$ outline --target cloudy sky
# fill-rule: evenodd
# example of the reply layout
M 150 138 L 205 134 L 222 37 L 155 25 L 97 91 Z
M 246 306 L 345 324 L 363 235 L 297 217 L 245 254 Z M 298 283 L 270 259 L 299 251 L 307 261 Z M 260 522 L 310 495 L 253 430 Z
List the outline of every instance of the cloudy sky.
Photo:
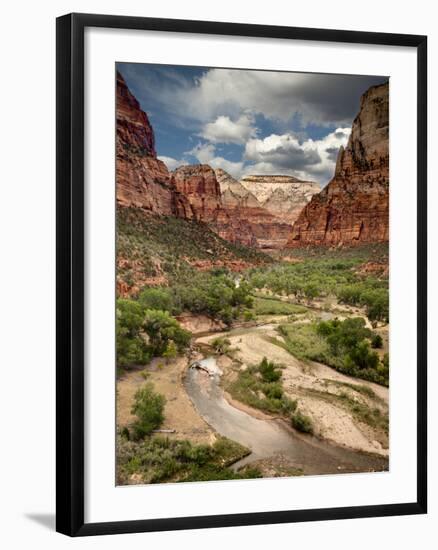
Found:
M 149 117 L 155 132 L 157 154 L 171 170 L 182 164 L 206 163 L 215 168 L 222 168 L 237 179 L 246 174 L 287 174 L 325 184 L 332 178 L 338 148 L 347 142 L 352 122 L 358 111 L 361 94 L 371 86 L 386 81 L 387 77 L 275 72 L 141 64 L 118 63 L 117 68 Z

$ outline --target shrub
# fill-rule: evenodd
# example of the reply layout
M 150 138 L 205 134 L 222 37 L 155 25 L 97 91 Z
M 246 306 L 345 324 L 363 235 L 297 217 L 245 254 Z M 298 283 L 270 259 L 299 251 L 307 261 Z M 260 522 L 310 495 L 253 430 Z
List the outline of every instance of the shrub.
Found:
M 199 481 L 261 477 L 260 472 L 254 467 L 241 472 L 234 472 L 227 467 L 250 453 L 249 449 L 237 443 L 224 438 L 219 438 L 212 446 L 206 445 L 195 445 L 187 440 L 178 441 L 160 437 L 147 438 L 137 441 L 129 440 L 119 435 L 117 443 L 117 457 L 118 481 L 124 484 L 128 482 L 131 475 L 136 472 L 140 477 L 142 482 L 151 483 L 158 483 L 168 481 Z
M 374 334 L 372 337 L 371 342 L 371 346 L 376 349 L 379 349 L 383 347 L 383 341 L 382 337 L 378 334 Z
M 349 353 L 347 354 L 344 362 L 346 367 L 348 367 L 352 365 L 356 366 L 360 369 L 376 369 L 379 363 L 379 358 L 376 352 L 371 351 L 369 343 L 365 340 L 364 340 L 359 343 L 350 349 Z
M 283 396 L 281 402 L 281 412 L 282 412 L 286 415 L 288 415 L 296 411 L 297 405 L 297 401 L 289 398 L 284 395 Z
M 152 383 L 148 383 L 137 391 L 134 398 L 134 404 L 131 412 L 137 416 L 138 420 L 133 423 L 133 435 L 136 440 L 140 439 L 151 433 L 161 425 L 164 419 L 164 415 L 165 399 L 163 395 L 154 392 L 154 388 Z
M 313 432 L 313 427 L 312 422 L 310 418 L 297 410 L 291 418 L 291 422 L 293 427 L 300 432 L 312 434 Z
M 282 374 L 280 369 L 275 363 L 268 361 L 266 357 L 264 357 L 259 365 L 258 369 L 261 375 L 263 381 L 268 383 L 275 382 L 281 379 Z
M 223 337 L 219 337 L 214 339 L 211 343 L 212 346 L 215 351 L 220 354 L 226 354 L 229 350 L 230 352 L 231 342 L 228 338 Z
M 169 340 L 166 346 L 166 348 L 162 355 L 166 360 L 166 362 L 168 362 L 172 359 L 176 358 L 178 354 L 178 350 L 176 345 L 174 341 L 173 340 Z
M 283 389 L 281 383 L 276 382 L 272 382 L 274 383 L 265 384 L 263 388 L 263 391 L 268 398 L 271 399 L 276 400 L 280 400 L 283 396 Z
M 243 320 L 247 322 L 252 321 L 256 319 L 256 315 L 251 310 L 247 309 L 243 311 Z
M 240 371 L 236 380 L 228 384 L 227 389 L 234 398 L 243 402 L 250 406 L 272 413 L 281 414 L 288 416 L 295 411 L 297 402 L 285 396 L 281 381 L 281 372 L 280 367 L 264 358 L 258 366 L 252 366 L 244 371 Z

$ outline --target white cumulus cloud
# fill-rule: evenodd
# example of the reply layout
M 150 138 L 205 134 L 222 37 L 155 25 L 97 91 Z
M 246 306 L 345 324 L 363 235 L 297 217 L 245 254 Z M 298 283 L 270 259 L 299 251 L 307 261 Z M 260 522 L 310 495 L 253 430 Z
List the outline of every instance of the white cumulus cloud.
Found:
M 170 171 L 172 171 L 179 167 L 180 166 L 189 164 L 184 160 L 179 160 L 171 157 L 165 156 L 158 156 L 158 159 L 165 163 L 165 164 Z
M 350 128 L 339 128 L 318 140 L 307 139 L 301 142 L 294 134 L 289 133 L 281 135 L 273 134 L 263 139 L 252 139 L 247 142 L 244 155 L 245 162 L 244 173 L 281 174 L 293 175 L 301 179 L 317 181 L 324 186 L 334 174 L 337 153 L 341 145 L 346 146 L 350 132 Z
M 306 181 L 315 181 L 323 185 L 327 184 L 334 174 L 337 155 L 339 148 L 347 144 L 351 128 L 339 128 L 318 140 L 309 139 L 301 140 L 295 135 L 290 133 L 280 135 L 272 134 L 262 139 L 252 138 L 247 141 L 240 161 L 230 161 L 218 155 L 214 143 L 199 143 L 191 150 L 184 154 L 195 157 L 200 163 L 207 164 L 215 168 L 221 168 L 231 174 L 234 178 L 239 179 L 244 175 L 252 174 L 291 175 Z
M 214 122 L 210 122 L 204 125 L 202 130 L 200 136 L 214 143 L 224 143 L 245 144 L 247 140 L 256 136 L 258 131 L 253 126 L 255 118 L 248 113 L 244 113 L 234 121 L 228 116 L 222 115 L 217 117 Z

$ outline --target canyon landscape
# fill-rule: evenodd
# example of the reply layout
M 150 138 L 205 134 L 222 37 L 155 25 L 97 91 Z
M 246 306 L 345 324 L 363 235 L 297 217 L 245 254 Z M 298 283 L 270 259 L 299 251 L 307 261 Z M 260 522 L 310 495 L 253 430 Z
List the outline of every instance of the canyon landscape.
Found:
M 389 456 L 389 82 L 385 77 L 321 75 L 160 66 L 119 63 L 116 78 L 116 198 L 117 220 L 116 278 L 117 294 L 117 484 L 124 485 L 387 471 Z M 282 89 L 269 102 L 266 95 L 274 79 Z M 324 78 L 339 95 L 324 97 Z M 247 80 L 255 81 L 248 93 Z

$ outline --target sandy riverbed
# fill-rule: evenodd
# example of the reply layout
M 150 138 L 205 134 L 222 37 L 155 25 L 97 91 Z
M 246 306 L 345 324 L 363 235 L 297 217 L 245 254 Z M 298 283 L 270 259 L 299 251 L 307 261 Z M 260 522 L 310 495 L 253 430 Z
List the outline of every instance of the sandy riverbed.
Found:
M 383 415 L 387 415 L 389 395 L 388 388 L 344 375 L 327 366 L 312 362 L 305 363 L 292 356 L 284 349 L 267 341 L 267 337 L 279 337 L 274 323 L 247 330 L 228 331 L 225 336 L 230 339 L 232 347 L 236 348 L 235 357 L 241 365 L 236 367 L 236 362 L 225 369 L 225 376 L 233 376 L 232 369 L 240 368 L 259 363 L 265 355 L 271 360 L 284 366 L 283 375 L 283 383 L 285 391 L 290 397 L 298 400 L 300 410 L 312 418 L 316 435 L 339 445 L 343 445 L 352 449 L 388 456 L 388 437 L 382 428 L 372 427 L 356 418 L 350 410 L 339 402 L 339 396 L 343 393 L 355 402 L 365 405 L 371 409 L 379 409 Z M 225 333 L 218 333 L 196 339 L 197 342 L 205 344 Z M 374 396 L 364 395 L 359 389 L 364 386 L 372 390 Z

